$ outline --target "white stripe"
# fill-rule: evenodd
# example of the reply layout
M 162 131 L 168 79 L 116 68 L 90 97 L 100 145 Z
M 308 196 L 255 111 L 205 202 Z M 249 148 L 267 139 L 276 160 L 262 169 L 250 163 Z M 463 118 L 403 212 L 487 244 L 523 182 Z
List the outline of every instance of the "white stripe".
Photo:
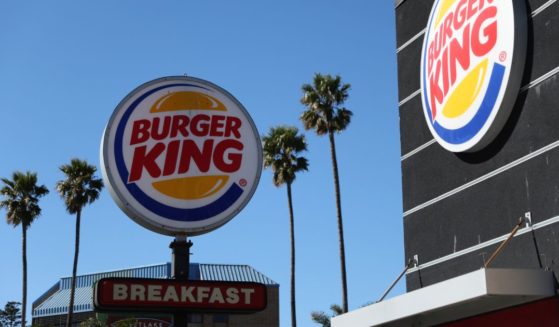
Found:
M 550 225 L 554 223 L 559 222 L 559 216 L 556 216 L 551 218 L 535 224 L 533 224 L 532 228 L 536 230 Z
M 538 8 L 534 10 L 531 14 L 532 17 L 534 17 L 546 9 L 554 3 L 557 1 L 555 0 L 549 0 Z
M 437 142 L 435 141 L 437 140 L 433 139 L 424 144 L 409 152 L 402 156 L 401 157 L 401 161 L 402 161 L 408 158 L 421 151 L 427 147 Z
M 396 53 L 398 53 L 406 47 L 408 46 L 425 33 L 426 29 L 427 28 L 425 28 L 417 34 L 411 38 L 398 48 L 397 49 Z
M 448 255 L 417 266 L 408 270 L 406 274 L 412 273 L 421 269 L 427 268 L 455 258 L 478 250 L 501 242 L 508 238 L 510 233 L 493 239 L 459 251 Z M 534 230 L 548 226 L 555 223 L 559 222 L 559 216 L 556 216 L 541 222 L 535 224 L 530 227 L 526 227 L 522 229 L 517 232 L 514 237 L 517 237 L 524 234 Z
M 520 92 L 524 92 L 531 88 L 532 88 L 537 85 L 559 72 L 559 66 L 552 70 L 536 79 L 524 86 L 520 89 Z
M 420 94 L 421 90 L 422 89 L 418 89 L 407 97 L 399 102 L 399 107 L 401 106 L 416 96 Z
M 484 175 L 461 186 L 443 194 L 436 197 L 413 208 L 403 213 L 404 218 L 409 215 L 427 207 L 442 200 L 460 192 L 468 188 L 486 180 L 510 169 L 519 165 L 533 158 L 551 150 L 559 146 L 559 141 L 554 142 L 537 150 L 531 153 Z

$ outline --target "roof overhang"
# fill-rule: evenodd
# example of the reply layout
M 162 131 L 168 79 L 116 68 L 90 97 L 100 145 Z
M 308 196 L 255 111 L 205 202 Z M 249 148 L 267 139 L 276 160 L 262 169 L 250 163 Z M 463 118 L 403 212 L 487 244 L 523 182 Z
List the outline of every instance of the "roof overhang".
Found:
M 391 326 L 429 326 L 473 316 L 553 296 L 556 292 L 553 275 L 551 271 L 520 269 L 483 269 L 454 278 L 398 296 L 388 300 L 370 305 L 333 318 L 332 327 Z

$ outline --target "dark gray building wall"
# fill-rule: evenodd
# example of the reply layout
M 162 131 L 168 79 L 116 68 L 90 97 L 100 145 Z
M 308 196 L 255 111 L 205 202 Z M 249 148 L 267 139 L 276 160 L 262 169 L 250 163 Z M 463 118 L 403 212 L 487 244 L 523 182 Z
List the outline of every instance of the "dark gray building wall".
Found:
M 401 139 L 405 253 L 406 259 L 418 255 L 420 269 L 412 269 L 407 275 L 407 289 L 412 290 L 481 268 L 484 262 L 524 214 L 529 212 L 533 223 L 532 228 L 524 228 L 492 265 L 493 267 L 544 268 L 548 267 L 559 273 L 559 43 L 559 2 L 546 0 L 526 0 L 528 14 L 528 41 L 526 65 L 522 81 L 522 87 L 510 118 L 496 140 L 480 152 L 468 154 L 455 154 L 445 150 L 435 142 L 424 120 L 419 93 L 420 85 L 419 75 L 423 34 L 434 0 L 405 0 L 398 3 L 396 8 L 400 130 Z

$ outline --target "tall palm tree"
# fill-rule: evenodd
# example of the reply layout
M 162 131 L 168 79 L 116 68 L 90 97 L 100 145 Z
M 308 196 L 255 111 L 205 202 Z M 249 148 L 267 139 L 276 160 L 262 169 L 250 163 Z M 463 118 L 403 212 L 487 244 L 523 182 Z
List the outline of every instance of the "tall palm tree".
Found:
M 29 172 L 24 173 L 17 171 L 12 174 L 12 179 L 1 178 L 4 185 L 0 190 L 0 194 L 4 197 L 0 202 L 0 208 L 7 208 L 7 213 L 6 218 L 8 224 L 13 225 L 14 228 L 21 224 L 22 228 L 22 258 L 23 268 L 22 303 L 22 312 L 21 317 L 22 326 L 26 326 L 27 285 L 27 230 L 35 219 L 40 216 L 41 209 L 38 203 L 40 198 L 49 192 L 47 188 L 43 185 L 37 186 L 37 174 Z
M 75 289 L 79 250 L 81 213 L 83 208 L 88 204 L 90 204 L 99 198 L 100 192 L 104 186 L 102 179 L 98 178 L 94 175 L 97 170 L 95 166 L 89 164 L 84 160 L 76 159 L 72 159 L 70 164 L 60 166 L 59 168 L 65 175 L 66 179 L 58 181 L 56 185 L 57 190 L 64 201 L 68 213 L 76 215 L 75 251 L 72 274 L 70 299 L 66 327 L 72 326 Z
M 303 123 L 306 130 L 314 129 L 318 135 L 328 135 L 330 143 L 331 161 L 332 159 L 336 203 L 339 240 L 339 247 L 341 267 L 342 289 L 342 306 L 343 312 L 348 312 L 347 288 L 347 284 L 345 258 L 345 249 L 341 203 L 338 169 L 334 135 L 341 132 L 346 129 L 351 120 L 352 112 L 342 106 L 349 95 L 348 92 L 351 84 L 342 84 L 340 76 L 322 75 L 316 72 L 312 84 L 305 84 L 302 86 L 303 96 L 300 101 L 308 108 L 303 113 L 300 118 Z
M 299 153 L 307 150 L 307 145 L 303 135 L 298 135 L 298 130 L 294 127 L 281 127 L 271 128 L 267 136 L 263 136 L 263 153 L 264 165 L 266 168 L 271 167 L 273 174 L 273 184 L 278 187 L 284 184 L 287 186 L 287 192 L 290 221 L 291 261 L 291 314 L 292 326 L 296 327 L 296 311 L 295 288 L 295 238 L 291 186 L 296 177 L 296 173 L 308 170 L 308 161 L 305 157 L 298 156 Z

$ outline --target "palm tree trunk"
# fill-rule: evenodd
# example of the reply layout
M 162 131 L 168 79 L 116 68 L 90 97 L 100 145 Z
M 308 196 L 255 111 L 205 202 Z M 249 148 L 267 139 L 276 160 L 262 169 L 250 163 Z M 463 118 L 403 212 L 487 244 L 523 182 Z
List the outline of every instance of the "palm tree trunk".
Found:
M 291 313 L 292 327 L 296 327 L 297 324 L 296 319 L 296 308 L 295 285 L 295 239 L 294 222 L 294 218 L 292 202 L 291 183 L 287 183 L 288 203 L 289 207 L 290 223 L 290 229 L 291 251 L 291 286 L 290 284 L 291 290 Z
M 333 169 L 334 180 L 337 212 L 338 232 L 339 236 L 339 251 L 341 268 L 342 288 L 342 308 L 344 313 L 348 312 L 347 287 L 346 267 L 345 260 L 345 251 L 343 225 L 342 213 L 341 206 L 341 199 L 339 183 L 338 167 L 337 162 L 334 135 L 333 131 L 329 131 L 329 136 Z
M 73 314 L 74 300 L 76 284 L 77 267 L 78 263 L 79 250 L 80 230 L 81 210 L 78 210 L 76 214 L 76 220 L 75 243 L 75 252 L 73 266 L 71 282 L 70 302 L 69 303 L 68 313 L 66 325 L 68 327 L 72 327 Z
M 22 258 L 23 270 L 22 301 L 22 305 L 21 326 L 24 327 L 26 326 L 26 316 L 27 294 L 27 261 L 26 238 L 27 238 L 26 234 L 27 228 L 26 224 L 22 221 Z

